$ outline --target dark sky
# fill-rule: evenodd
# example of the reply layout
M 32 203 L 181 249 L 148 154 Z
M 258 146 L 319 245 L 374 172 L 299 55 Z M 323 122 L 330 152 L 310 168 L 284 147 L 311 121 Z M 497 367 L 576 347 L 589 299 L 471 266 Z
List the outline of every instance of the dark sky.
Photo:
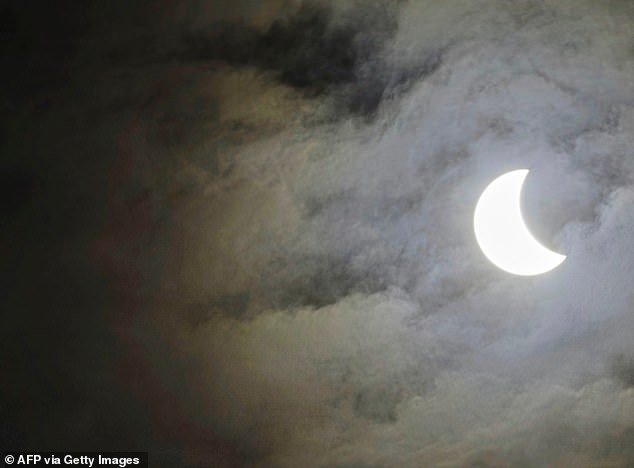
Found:
M 629 0 L 284 1 L 216 0 L 97 2 L 2 1 L 0 20 L 3 77 L 0 91 L 2 312 L 0 344 L 3 364 L 0 447 L 12 449 L 149 451 L 153 466 L 228 467 L 634 467 L 634 3 Z M 537 277 L 513 277 L 490 264 L 476 245 L 471 219 L 480 192 L 498 175 L 517 168 L 530 168 L 522 199 L 524 218 L 539 240 L 568 258 L 559 268 Z

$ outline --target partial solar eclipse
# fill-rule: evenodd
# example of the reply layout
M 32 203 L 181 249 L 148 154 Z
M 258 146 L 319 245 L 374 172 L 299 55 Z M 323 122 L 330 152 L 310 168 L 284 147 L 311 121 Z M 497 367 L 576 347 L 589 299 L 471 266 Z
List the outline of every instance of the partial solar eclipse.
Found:
M 497 267 L 509 273 L 526 276 L 538 275 L 552 270 L 565 260 L 565 256 L 550 250 L 539 243 L 529 231 L 522 217 L 520 206 L 520 197 L 523 184 L 529 170 L 522 169 L 505 173 L 491 182 L 483 192 L 477 203 L 474 214 L 474 228 L 476 239 L 485 256 Z

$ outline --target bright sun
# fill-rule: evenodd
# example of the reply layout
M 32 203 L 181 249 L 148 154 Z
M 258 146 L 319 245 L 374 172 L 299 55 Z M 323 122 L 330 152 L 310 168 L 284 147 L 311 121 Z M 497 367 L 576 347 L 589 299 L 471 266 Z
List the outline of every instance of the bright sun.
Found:
M 523 183 L 529 171 L 522 169 L 505 173 L 491 182 L 481 195 L 476 206 L 474 214 L 474 227 L 476 239 L 485 256 L 497 267 L 512 274 L 528 276 L 541 274 L 553 269 L 563 262 L 566 257 L 550 250 L 539 243 L 528 230 L 521 215 L 520 198 Z

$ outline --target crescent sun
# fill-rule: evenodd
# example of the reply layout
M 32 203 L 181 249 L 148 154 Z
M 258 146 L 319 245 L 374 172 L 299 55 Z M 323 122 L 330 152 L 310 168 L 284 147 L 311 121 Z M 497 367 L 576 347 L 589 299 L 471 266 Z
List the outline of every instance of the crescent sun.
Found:
M 505 173 L 492 181 L 482 193 L 477 203 L 474 214 L 474 228 L 476 239 L 485 256 L 495 265 L 505 271 L 513 274 L 526 276 L 537 275 L 547 272 L 555 268 L 565 260 L 565 256 L 550 250 L 539 243 L 528 230 L 522 216 L 520 206 L 520 197 L 523 184 L 529 170 L 522 169 Z

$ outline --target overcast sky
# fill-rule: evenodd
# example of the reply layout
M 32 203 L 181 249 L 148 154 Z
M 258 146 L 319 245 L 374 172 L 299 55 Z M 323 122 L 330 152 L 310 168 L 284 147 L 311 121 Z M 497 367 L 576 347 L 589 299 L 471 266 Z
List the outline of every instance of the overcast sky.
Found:
M 0 13 L 7 73 L 2 92 L 2 165 L 3 361 L 2 446 L 15 448 L 149 451 L 152 466 L 345 467 L 634 467 L 634 3 L 629 0 L 487 0 L 333 1 L 165 0 L 130 4 L 12 1 Z M 513 277 L 489 263 L 476 244 L 472 223 L 476 199 L 489 182 L 507 170 L 530 168 L 521 197 L 525 221 L 543 244 L 568 257 L 557 269 L 537 277 Z

